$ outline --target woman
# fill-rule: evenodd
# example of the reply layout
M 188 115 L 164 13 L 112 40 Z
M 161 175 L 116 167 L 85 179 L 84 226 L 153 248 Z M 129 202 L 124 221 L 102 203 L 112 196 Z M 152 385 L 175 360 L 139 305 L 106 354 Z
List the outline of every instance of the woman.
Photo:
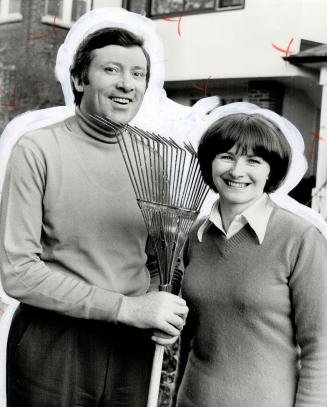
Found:
M 203 135 L 198 150 L 198 156 L 204 181 L 220 195 L 207 218 L 200 218 L 192 229 L 184 255 L 185 273 L 182 294 L 190 309 L 181 340 L 179 360 L 172 406 L 183 407 L 327 407 L 327 242 L 317 228 L 310 222 L 273 202 L 269 195 L 291 180 L 285 179 L 291 168 L 297 168 L 298 153 L 293 151 L 295 128 L 278 115 L 251 105 L 242 104 L 217 109 L 217 119 Z

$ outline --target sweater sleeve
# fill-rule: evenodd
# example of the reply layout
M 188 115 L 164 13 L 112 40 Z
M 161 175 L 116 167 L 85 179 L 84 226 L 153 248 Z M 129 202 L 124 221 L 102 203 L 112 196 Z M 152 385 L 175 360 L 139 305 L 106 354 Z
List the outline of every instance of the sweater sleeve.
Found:
M 326 267 L 327 251 L 327 242 L 315 227 L 310 227 L 301 238 L 295 258 L 295 265 L 289 281 L 291 292 L 297 341 L 301 349 L 301 363 L 296 398 L 295 407 L 326 407 L 327 403 L 327 271 Z
M 193 337 L 194 333 L 194 326 L 195 324 L 194 315 L 190 307 L 186 322 L 179 339 L 179 343 L 177 365 L 174 382 L 171 401 L 169 407 L 175 407 L 177 402 L 177 397 L 180 386 L 182 381 L 191 347 L 191 341 Z M 187 266 L 189 261 L 188 257 L 189 243 L 189 237 L 184 245 L 182 257 L 179 258 L 178 267 L 179 274 L 184 277 L 185 269 Z M 181 294 L 183 298 L 183 292 L 182 285 L 181 290 Z
M 7 170 L 2 196 L 0 228 L 0 268 L 3 287 L 7 294 L 20 301 L 37 307 L 55 311 L 60 313 L 79 318 L 115 321 L 118 314 L 122 298 L 121 294 L 106 290 L 86 282 L 69 272 L 65 273 L 55 269 L 51 263 L 42 261 L 42 247 L 41 242 L 43 209 L 43 197 L 46 186 L 46 165 L 34 152 L 25 146 L 18 144 L 14 149 Z

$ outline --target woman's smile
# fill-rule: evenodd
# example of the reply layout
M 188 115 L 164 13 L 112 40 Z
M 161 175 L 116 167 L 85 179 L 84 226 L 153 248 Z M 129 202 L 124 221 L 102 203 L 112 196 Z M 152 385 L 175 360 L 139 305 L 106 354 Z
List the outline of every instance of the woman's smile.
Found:
M 247 187 L 247 186 L 251 184 L 249 183 L 238 182 L 231 180 L 227 179 L 223 179 L 227 186 L 231 187 L 229 188 L 243 189 Z

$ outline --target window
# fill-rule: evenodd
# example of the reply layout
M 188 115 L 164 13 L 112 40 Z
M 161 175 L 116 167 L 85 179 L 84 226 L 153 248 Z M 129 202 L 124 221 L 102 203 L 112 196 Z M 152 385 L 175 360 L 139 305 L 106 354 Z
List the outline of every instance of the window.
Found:
M 45 14 L 42 18 L 42 22 L 54 24 L 60 26 L 69 28 L 73 22 L 77 20 L 83 14 L 90 10 L 91 6 L 91 0 L 46 0 L 45 5 Z
M 221 0 L 216 3 L 218 3 L 217 6 L 219 8 L 224 8 L 239 7 L 243 7 L 243 5 L 244 1 L 240 0 Z
M 126 8 L 131 11 L 152 17 L 173 16 L 184 14 L 191 14 L 225 10 L 245 8 L 244 7 L 245 0 L 130 0 L 125 2 Z
M 16 106 L 16 96 L 15 92 L 16 74 L 16 67 L 13 65 L 6 66 L 0 63 L 0 110 L 15 110 Z
M 21 7 L 21 0 L 0 0 L 0 23 L 13 22 L 22 20 Z

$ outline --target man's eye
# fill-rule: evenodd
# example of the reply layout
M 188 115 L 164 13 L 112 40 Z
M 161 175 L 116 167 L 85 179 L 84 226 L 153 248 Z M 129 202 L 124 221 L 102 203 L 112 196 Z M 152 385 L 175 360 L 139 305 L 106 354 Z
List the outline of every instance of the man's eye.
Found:
M 136 77 L 139 78 L 144 78 L 146 75 L 146 73 L 142 71 L 136 71 L 132 74 Z
M 105 71 L 110 73 L 117 72 L 118 72 L 118 68 L 117 67 L 113 67 L 109 66 L 110 67 L 106 67 L 105 70 Z

